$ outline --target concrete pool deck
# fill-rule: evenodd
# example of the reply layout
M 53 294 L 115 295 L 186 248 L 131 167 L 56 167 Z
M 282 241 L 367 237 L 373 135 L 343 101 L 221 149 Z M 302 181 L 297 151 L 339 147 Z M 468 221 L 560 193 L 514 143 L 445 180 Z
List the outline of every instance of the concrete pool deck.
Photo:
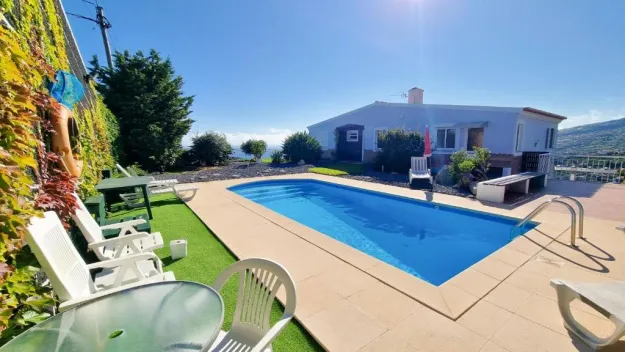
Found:
M 595 281 L 625 280 L 625 234 L 615 229 L 616 221 L 591 217 L 587 211 L 585 223 L 586 241 L 578 239 L 579 251 L 568 246 L 570 217 L 557 211 L 545 211 L 535 219 L 540 225 L 438 287 L 430 284 L 227 190 L 231 186 L 252 181 L 271 179 L 314 179 L 522 219 L 536 205 L 528 204 L 513 210 L 501 209 L 469 199 L 315 174 L 294 175 L 197 183 L 199 193 L 187 204 L 238 258 L 265 257 L 281 263 L 290 271 L 297 284 L 298 302 L 296 317 L 311 334 L 329 351 L 563 351 L 589 350 L 580 342 L 569 336 L 563 326 L 557 306 L 555 292 L 549 285 L 550 278 L 556 277 L 574 281 Z M 611 323 L 589 307 L 577 302 L 573 314 L 599 335 L 608 333 Z M 623 342 L 608 350 L 625 350 Z

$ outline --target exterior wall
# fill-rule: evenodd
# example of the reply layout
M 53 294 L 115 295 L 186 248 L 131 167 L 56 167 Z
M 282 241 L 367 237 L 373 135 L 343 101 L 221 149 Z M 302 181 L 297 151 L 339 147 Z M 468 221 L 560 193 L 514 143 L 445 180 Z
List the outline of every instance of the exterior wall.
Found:
M 522 156 L 519 156 L 507 154 L 492 154 L 490 159 L 491 167 L 511 168 L 511 173 L 514 174 L 522 172 Z
M 554 149 L 557 142 L 558 128 L 559 120 L 552 118 L 536 116 L 532 114 L 522 114 L 518 120 L 525 124 L 524 130 L 523 146 L 522 150 L 526 152 L 542 152 L 551 151 L 551 149 L 545 148 L 547 129 L 552 128 L 556 130 L 555 134 Z
M 369 150 L 365 149 L 364 152 L 364 156 L 363 161 L 366 162 L 372 162 L 375 158 L 378 153 L 378 152 L 373 150 Z
M 382 128 L 390 129 L 397 128 L 402 128 L 409 131 L 419 131 L 423 133 L 427 124 L 430 128 L 431 139 L 436 144 L 436 128 L 452 126 L 459 123 L 471 123 L 488 121 L 488 125 L 484 131 L 484 147 L 489 148 L 492 153 L 503 154 L 513 154 L 514 139 L 518 109 L 492 108 L 451 107 L 414 104 L 375 103 L 349 113 L 313 125 L 308 128 L 310 134 L 318 140 L 324 149 L 334 148 L 334 131 L 336 127 L 351 123 L 357 123 L 365 126 L 364 135 L 364 150 L 375 150 L 375 130 Z M 458 128 L 456 132 L 456 146 L 455 150 L 435 151 L 435 153 L 443 152 L 447 153 L 466 148 L 466 128 Z

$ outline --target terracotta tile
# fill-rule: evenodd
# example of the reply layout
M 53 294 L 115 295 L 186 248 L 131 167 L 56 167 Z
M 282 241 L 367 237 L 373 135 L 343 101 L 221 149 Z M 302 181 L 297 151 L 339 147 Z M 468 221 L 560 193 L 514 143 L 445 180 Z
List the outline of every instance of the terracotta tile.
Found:
M 390 352 L 388 351 L 397 352 L 420 352 L 413 347 L 399 336 L 398 334 L 392 331 L 387 331 L 376 339 L 362 348 L 359 352 Z
M 507 350 L 500 346 L 496 344 L 491 341 L 488 341 L 484 347 L 479 351 L 482 352 L 508 352 Z
M 379 281 L 370 275 L 346 263 L 342 263 L 319 274 L 316 277 L 320 280 L 321 284 L 328 286 L 337 292 L 342 296 L 346 298 L 374 284 Z
M 309 317 L 302 319 L 303 324 L 314 334 L 318 341 L 320 341 L 325 349 L 329 351 L 344 351 L 346 352 L 357 351 L 384 333 L 386 329 L 356 307 L 346 300 L 342 300 L 331 305 L 325 309 Z
M 494 288 L 500 281 L 471 268 L 468 268 L 445 283 L 443 286 L 447 284 L 452 284 L 478 297 L 482 297 Z
M 519 267 L 529 259 L 531 255 L 524 253 L 520 252 L 516 250 L 504 247 L 492 254 L 494 258 L 514 266 Z
M 517 311 L 518 315 L 567 336 L 568 332 L 565 327 L 559 311 L 557 302 L 551 300 L 537 295 L 532 295 Z M 572 308 L 572 313 L 579 322 L 599 337 L 607 337 L 609 332 L 613 331 L 612 325 L 607 319 L 598 317 L 576 309 Z
M 501 261 L 491 256 L 489 256 L 477 263 L 472 266 L 471 268 L 489 276 L 496 279 L 500 281 L 504 280 L 508 276 L 517 269 L 517 267 Z
M 422 306 L 422 305 L 415 300 L 381 282 L 377 282 L 372 285 L 359 292 L 356 293 L 348 298 L 349 301 L 382 325 L 391 328 Z
M 298 303 L 296 309 L 296 314 L 298 318 L 302 319 L 318 312 L 326 308 L 332 304 L 343 299 L 336 291 L 326 285 L 323 285 L 321 280 L 317 277 L 312 277 L 299 282 L 296 285 Z
M 457 321 L 458 323 L 468 328 L 486 338 L 491 338 L 496 332 L 511 317 L 512 313 L 504 309 L 503 309 L 483 300 L 479 302 L 461 317 Z
M 512 312 L 516 312 L 517 309 L 531 296 L 531 292 L 516 287 L 503 282 L 486 296 L 485 295 L 484 300 Z
M 427 308 L 421 308 L 395 327 L 392 330 L 421 352 L 436 352 L 440 351 L 457 352 L 464 352 L 479 351 L 487 340 L 477 334 L 453 321 Z
M 479 297 L 473 295 L 458 287 L 450 283 L 446 283 L 439 287 L 439 291 L 445 302 L 450 312 L 450 318 L 454 319 L 462 314 L 474 304 L 479 300 Z
M 491 341 L 511 352 L 576 352 L 580 351 L 575 344 L 579 345 L 581 349 L 585 347 L 577 340 L 572 340 L 571 337 L 562 335 L 547 328 L 518 316 L 513 315 L 494 336 Z

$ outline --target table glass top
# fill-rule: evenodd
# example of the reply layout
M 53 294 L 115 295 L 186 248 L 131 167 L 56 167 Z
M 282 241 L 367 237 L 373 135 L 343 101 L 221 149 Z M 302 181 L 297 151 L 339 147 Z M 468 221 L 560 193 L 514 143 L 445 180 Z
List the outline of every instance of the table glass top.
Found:
M 141 286 L 110 295 L 55 316 L 30 329 L 0 349 L 2 352 L 9 351 L 27 352 L 32 351 L 186 351 L 201 350 L 214 340 L 221 327 L 223 319 L 223 303 L 218 293 L 204 285 L 190 282 L 172 281 Z

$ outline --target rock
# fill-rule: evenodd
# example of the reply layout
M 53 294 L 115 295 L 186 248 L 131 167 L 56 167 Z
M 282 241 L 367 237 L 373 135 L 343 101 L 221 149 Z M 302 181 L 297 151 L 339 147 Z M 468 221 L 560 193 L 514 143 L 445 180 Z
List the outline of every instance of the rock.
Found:
M 435 177 L 435 182 L 438 184 L 445 186 L 453 186 L 453 180 L 451 176 L 450 171 L 447 165 L 444 165 Z
M 280 169 L 279 172 L 283 173 L 287 173 L 286 172 L 284 169 Z
M 471 182 L 469 185 L 469 189 L 473 195 L 477 195 L 477 186 L 478 182 Z
M 270 169 L 266 169 L 261 172 L 265 173 L 269 173 L 273 171 Z
M 299 161 L 298 164 L 299 165 L 301 166 L 306 164 L 304 160 L 303 159 Z

